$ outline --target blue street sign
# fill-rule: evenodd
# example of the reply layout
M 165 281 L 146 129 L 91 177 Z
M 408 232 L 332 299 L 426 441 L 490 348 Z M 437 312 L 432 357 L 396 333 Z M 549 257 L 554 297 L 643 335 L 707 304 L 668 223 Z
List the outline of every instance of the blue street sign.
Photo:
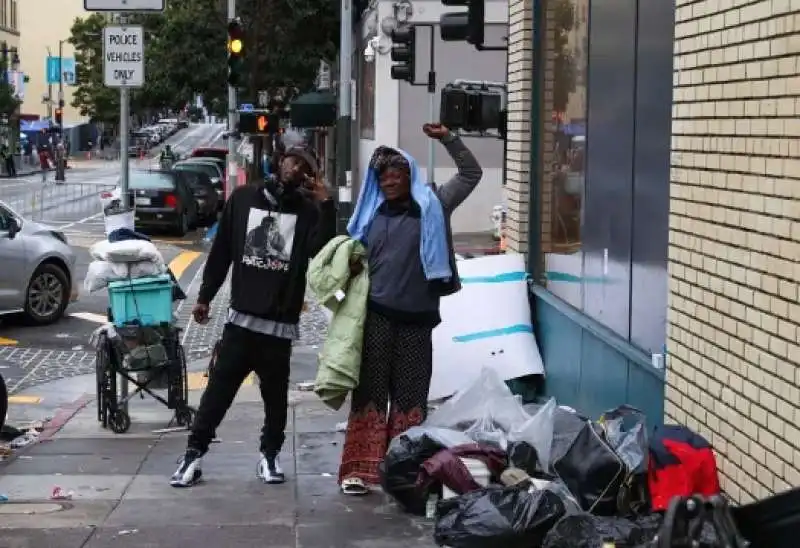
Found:
M 59 73 L 59 68 L 63 77 L 63 83 L 66 85 L 75 85 L 77 81 L 76 72 L 76 62 L 74 58 L 61 58 L 59 64 L 59 57 L 48 56 L 46 59 L 46 75 L 48 84 L 58 84 L 61 80 Z
M 240 106 L 240 111 L 248 112 L 254 110 L 254 106 L 251 104 L 243 104 L 241 105 Z

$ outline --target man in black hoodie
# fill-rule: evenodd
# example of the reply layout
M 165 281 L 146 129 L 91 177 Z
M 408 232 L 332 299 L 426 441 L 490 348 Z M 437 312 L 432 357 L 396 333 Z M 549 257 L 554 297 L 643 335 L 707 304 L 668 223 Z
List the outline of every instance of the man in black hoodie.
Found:
M 258 475 L 265 483 L 282 483 L 285 479 L 278 457 L 285 438 L 289 376 L 292 341 L 299 337 L 298 321 L 303 306 L 308 262 L 336 233 L 336 209 L 328 191 L 318 178 L 316 161 L 306 150 L 294 149 L 286 152 L 280 162 L 278 173 L 261 185 L 246 185 L 236 189 L 225 205 L 214 242 L 207 260 L 197 303 L 193 310 L 194 320 L 202 324 L 208 321 L 210 304 L 231 270 L 231 301 L 217 359 L 201 401 L 189 438 L 187 450 L 170 482 L 173 487 L 189 487 L 201 479 L 201 457 L 206 453 L 218 427 L 245 378 L 252 372 L 257 373 L 265 411 L 265 421 L 262 431 Z

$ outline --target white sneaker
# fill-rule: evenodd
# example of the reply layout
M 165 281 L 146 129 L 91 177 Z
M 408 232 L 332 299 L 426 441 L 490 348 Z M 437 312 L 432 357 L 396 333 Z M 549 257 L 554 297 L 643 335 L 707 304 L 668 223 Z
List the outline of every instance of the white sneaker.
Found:
M 280 484 L 285 482 L 285 475 L 280 465 L 279 458 L 279 454 L 271 457 L 262 454 L 257 466 L 257 477 L 268 484 Z
M 170 479 L 170 485 L 174 487 L 190 487 L 200 482 L 202 478 L 201 461 L 200 455 L 197 451 L 191 450 L 187 450 L 186 454 L 179 460 L 179 467 Z

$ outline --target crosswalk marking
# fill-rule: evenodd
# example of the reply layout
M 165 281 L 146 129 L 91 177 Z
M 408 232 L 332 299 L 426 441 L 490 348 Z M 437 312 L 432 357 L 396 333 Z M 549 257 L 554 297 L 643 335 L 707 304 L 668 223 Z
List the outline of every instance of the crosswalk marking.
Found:
M 77 312 L 68 314 L 69 317 L 83 320 L 88 321 L 94 323 L 103 324 L 108 323 L 108 318 L 106 315 L 89 312 Z

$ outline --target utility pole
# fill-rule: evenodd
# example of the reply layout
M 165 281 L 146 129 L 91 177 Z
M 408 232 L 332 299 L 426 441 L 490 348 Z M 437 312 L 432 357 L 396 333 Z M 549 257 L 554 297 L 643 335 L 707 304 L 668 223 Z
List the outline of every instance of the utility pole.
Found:
M 65 156 L 66 152 L 63 148 L 64 143 L 63 134 L 63 109 L 65 102 L 64 97 L 63 57 L 63 48 L 64 40 L 59 40 L 58 49 L 58 70 L 59 74 L 58 91 L 58 111 L 59 115 L 58 126 L 58 134 L 56 146 L 56 167 L 55 180 L 60 182 L 65 180 Z
M 49 77 L 48 78 L 47 107 L 47 115 L 48 119 L 52 122 L 53 118 L 53 91 L 52 84 Z M 51 50 L 49 46 L 47 46 L 46 49 L 47 50 L 48 58 L 52 58 L 52 54 Z
M 339 201 L 340 223 L 339 232 L 343 234 L 346 230 L 346 224 L 349 217 L 352 203 L 352 195 L 346 201 L 341 198 L 347 198 L 347 194 L 342 190 L 352 182 L 351 161 L 351 141 L 352 119 L 351 107 L 352 55 L 352 20 L 352 0 L 341 0 L 339 62 L 338 81 L 339 115 L 336 128 L 337 185 L 339 189 Z
M 229 83 L 228 90 L 228 141 L 227 174 L 226 199 L 230 196 L 237 184 L 237 177 L 238 165 L 236 161 L 235 155 L 237 151 L 237 143 L 234 135 L 236 131 L 237 115 L 237 89 Z M 233 21 L 236 16 L 236 0 L 227 0 L 228 21 Z
M 128 153 L 129 145 L 129 124 L 130 120 L 129 103 L 129 89 L 127 85 L 120 86 L 120 154 L 121 172 L 120 185 L 121 197 L 123 201 L 123 207 L 125 211 L 133 206 L 133 201 L 129 193 L 129 157 Z M 127 19 L 124 14 L 118 14 L 117 19 L 118 24 L 123 25 L 127 24 Z M 125 388 L 127 391 L 127 383 L 125 383 Z

